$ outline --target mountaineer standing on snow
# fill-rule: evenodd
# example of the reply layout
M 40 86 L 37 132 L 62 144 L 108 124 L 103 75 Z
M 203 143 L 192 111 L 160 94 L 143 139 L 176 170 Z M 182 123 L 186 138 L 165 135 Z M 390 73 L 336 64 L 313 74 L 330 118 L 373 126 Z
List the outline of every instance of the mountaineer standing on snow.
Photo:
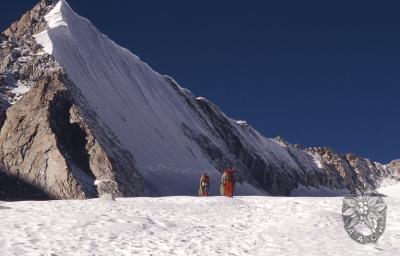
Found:
M 208 192 L 210 185 L 210 179 L 206 172 L 201 176 L 200 183 L 199 192 L 199 196 L 205 196 L 205 197 L 209 195 Z
M 235 185 L 235 178 L 233 169 L 229 168 L 225 169 L 221 179 L 221 190 L 220 188 L 221 195 L 228 197 L 233 197 Z

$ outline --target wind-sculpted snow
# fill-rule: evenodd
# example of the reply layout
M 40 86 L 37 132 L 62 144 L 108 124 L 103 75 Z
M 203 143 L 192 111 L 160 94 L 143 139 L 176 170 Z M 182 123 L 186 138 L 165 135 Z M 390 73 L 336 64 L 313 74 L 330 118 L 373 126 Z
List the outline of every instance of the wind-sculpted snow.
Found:
M 134 156 L 138 170 L 145 177 L 148 194 L 165 195 L 191 195 L 196 192 L 196 185 L 201 174 L 206 171 L 210 174 L 212 182 L 211 193 L 216 194 L 221 170 L 228 166 L 236 167 L 239 184 L 237 192 L 243 194 L 258 194 L 266 192 L 276 195 L 288 195 L 293 191 L 299 192 L 310 187 L 314 191 L 321 187 L 321 191 L 336 190 L 333 194 L 355 186 L 377 186 L 382 178 L 393 178 L 397 175 L 386 167 L 362 158 L 341 155 L 328 149 L 317 148 L 306 150 L 290 144 L 282 139 L 270 139 L 261 135 L 246 122 L 233 120 L 226 116 L 216 105 L 201 97 L 196 98 L 187 90 L 181 87 L 171 78 L 160 75 L 128 50 L 119 46 L 96 29 L 88 20 L 77 15 L 64 0 L 60 0 L 45 17 L 48 29 L 36 35 L 36 40 L 47 53 L 51 54 L 66 72 L 88 102 L 89 106 L 112 131 L 130 153 Z
M 60 1 L 46 17 L 49 29 L 35 36 L 39 44 L 60 63 L 71 79 L 79 88 L 91 106 L 103 120 L 113 131 L 128 150 L 132 152 L 140 170 L 149 183 L 149 187 L 157 194 L 191 194 L 195 191 L 198 177 L 205 171 L 210 172 L 214 182 L 213 188 L 217 193 L 219 174 L 205 156 L 195 142 L 188 139 L 183 132 L 182 125 L 187 125 L 191 129 L 205 133 L 203 126 L 188 107 L 176 93 L 163 76 L 155 72 L 147 65 L 140 61 L 138 57 L 117 45 L 99 32 L 89 21 L 76 15 L 64 1 Z M 249 189 L 254 193 L 256 189 Z

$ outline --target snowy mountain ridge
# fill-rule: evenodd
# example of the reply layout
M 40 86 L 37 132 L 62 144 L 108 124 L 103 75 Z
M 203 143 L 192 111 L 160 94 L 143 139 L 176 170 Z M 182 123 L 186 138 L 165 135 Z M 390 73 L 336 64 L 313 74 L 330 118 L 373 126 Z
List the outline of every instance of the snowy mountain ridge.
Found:
M 71 179 L 76 180 L 76 190 L 82 190 L 82 197 L 96 196 L 89 183 L 104 176 L 104 156 L 108 159 L 107 175 L 121 186 L 120 191 L 129 190 L 129 183 L 122 184 L 122 176 L 137 173 L 131 177 L 139 182 L 132 182 L 138 190 L 149 195 L 194 195 L 199 177 L 206 170 L 211 176 L 213 193 L 217 194 L 220 172 L 227 166 L 236 167 L 239 181 L 238 194 L 259 194 L 288 195 L 294 192 L 298 193 L 300 188 L 327 188 L 331 190 L 344 190 L 356 186 L 378 186 L 383 179 L 400 180 L 400 168 L 397 162 L 383 165 L 350 154 L 341 155 L 328 148 L 318 148 L 302 149 L 279 138 L 271 139 L 264 137 L 244 121 L 237 121 L 229 118 L 213 103 L 202 97 L 196 97 L 188 90 L 181 87 L 171 78 L 157 73 L 130 51 L 121 47 L 97 30 L 88 20 L 77 15 L 64 0 L 56 1 L 42 0 L 36 7 L 3 33 L 1 55 L 9 57 L 9 63 L 0 66 L 1 77 L 6 77 L 8 82 L 0 84 L 1 88 L 7 86 L 7 93 L 1 93 L 0 116 L 4 116 L 4 124 L 1 128 L 0 141 L 7 141 L 16 134 L 6 125 L 13 122 L 10 113 L 20 105 L 38 90 L 37 84 L 44 80 L 48 81 L 48 88 L 53 88 L 54 83 L 59 84 L 67 94 L 68 109 L 61 111 L 62 104 L 53 104 L 53 97 L 45 104 L 40 101 L 38 108 L 44 104 L 50 108 L 56 106 L 56 115 L 48 120 L 50 128 L 52 123 L 59 125 L 61 121 L 58 115 L 70 112 L 69 121 L 62 127 L 67 133 L 78 134 L 71 124 L 79 124 L 82 140 L 78 141 L 82 154 L 76 156 L 72 149 L 77 145 L 68 145 L 68 139 L 57 136 L 57 129 L 53 129 L 56 139 L 54 146 L 66 160 Z M 57 198 L 76 198 L 76 192 L 61 193 L 46 190 L 49 184 L 36 178 L 39 172 L 46 177 L 52 172 L 45 163 L 44 170 L 32 170 L 32 157 L 21 156 L 17 168 L 5 160 L 10 150 L 0 146 L 1 170 L 9 175 L 20 177 Z M 29 54 L 28 61 L 23 62 L 12 57 L 14 46 L 26 47 Z M 15 90 L 16 80 L 25 82 L 23 91 L 18 96 L 8 92 Z M 33 77 L 29 73 L 23 81 L 20 74 L 25 69 L 43 70 Z M 39 150 L 45 162 L 52 158 L 45 152 Z M 94 150 L 88 141 L 95 141 L 99 148 Z M 24 145 L 15 144 L 11 153 Z M 18 63 L 18 68 L 10 69 L 11 64 Z M 121 179 L 114 177 L 114 173 L 120 173 Z M 20 101 L 17 97 L 26 92 Z M 101 157 L 96 154 L 101 148 Z M 117 162 L 125 163 L 114 167 Z

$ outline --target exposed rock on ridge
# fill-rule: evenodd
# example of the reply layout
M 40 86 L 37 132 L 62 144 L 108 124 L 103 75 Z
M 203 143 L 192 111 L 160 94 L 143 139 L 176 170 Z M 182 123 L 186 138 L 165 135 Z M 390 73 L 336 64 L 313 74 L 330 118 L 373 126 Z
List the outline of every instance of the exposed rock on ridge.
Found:
M 80 113 L 80 107 L 67 88 L 73 86 L 59 70 L 40 81 L 14 105 L 7 110 L 7 118 L 0 132 L 0 151 L 1 169 L 10 176 L 14 176 L 23 181 L 39 188 L 51 198 L 85 198 L 96 197 L 97 193 L 94 184 L 95 179 L 115 181 L 118 185 L 120 196 L 133 196 L 142 195 L 144 190 L 141 178 L 136 172 L 133 160 L 130 154 L 120 148 L 114 141 L 108 140 L 107 134 L 97 134 L 98 131 L 90 129 L 90 125 L 96 125 L 96 120 Z M 96 135 L 102 139 L 97 140 Z M 103 147 L 104 143 L 108 147 Z
M 96 179 L 113 181 L 116 185 L 116 196 L 134 196 L 143 195 L 144 191 L 143 180 L 136 170 L 132 155 L 121 147 L 117 139 L 104 125 L 100 125 L 97 116 L 87 105 L 79 90 L 69 79 L 55 60 L 38 46 L 32 36 L 47 27 L 43 17 L 51 8 L 53 1 L 43 0 L 2 34 L 0 54 L 1 59 L 0 68 L 0 158 L 0 186 L 0 199 L 28 199 L 37 198 L 72 199 L 97 197 L 97 191 L 93 183 Z M 32 186 L 31 190 L 24 189 L 27 185 Z M 9 187 L 14 189 L 6 189 L 5 183 Z M 38 196 L 34 197 L 33 189 Z
M 216 167 L 220 170 L 227 166 L 232 166 L 236 168 L 241 181 L 245 181 L 254 186 L 262 189 L 273 195 L 290 195 L 292 191 L 299 188 L 299 186 L 318 188 L 322 186 L 334 190 L 350 190 L 356 188 L 378 187 L 384 179 L 400 180 L 400 165 L 395 161 L 386 166 L 352 154 L 340 154 L 331 149 L 319 147 L 304 149 L 297 145 L 293 145 L 278 137 L 273 140 L 265 138 L 244 121 L 236 121 L 229 118 L 213 103 L 202 97 L 195 98 L 189 91 L 182 88 L 170 77 L 164 77 L 205 124 L 208 130 L 215 138 L 208 137 L 203 134 L 192 131 L 183 124 L 183 129 L 188 137 L 196 141 Z M 263 148 L 275 143 L 281 146 L 285 155 L 289 156 L 286 160 L 276 154 L 272 149 Z

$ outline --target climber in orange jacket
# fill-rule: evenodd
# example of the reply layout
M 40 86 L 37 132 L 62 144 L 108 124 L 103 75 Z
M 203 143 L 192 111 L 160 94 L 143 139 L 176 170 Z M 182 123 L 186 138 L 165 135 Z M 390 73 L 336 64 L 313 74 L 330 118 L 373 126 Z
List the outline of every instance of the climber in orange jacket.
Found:
M 201 177 L 200 181 L 199 190 L 199 196 L 205 196 L 205 197 L 209 195 L 208 193 L 210 186 L 210 179 L 206 172 Z
M 221 195 L 228 197 L 233 197 L 234 193 L 235 185 L 235 178 L 233 169 L 229 168 L 228 168 L 226 169 L 225 169 L 221 179 Z

